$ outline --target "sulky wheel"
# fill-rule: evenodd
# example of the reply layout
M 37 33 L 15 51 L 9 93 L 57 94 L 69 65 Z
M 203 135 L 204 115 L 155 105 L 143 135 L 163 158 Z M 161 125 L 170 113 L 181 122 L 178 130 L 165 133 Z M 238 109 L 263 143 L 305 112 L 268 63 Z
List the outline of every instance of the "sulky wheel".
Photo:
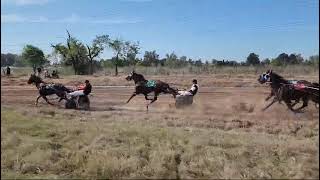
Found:
M 76 104 L 75 100 L 71 98 L 72 99 L 67 99 L 65 103 L 65 108 L 68 109 L 76 109 Z
M 193 96 L 177 96 L 176 99 L 176 104 L 175 102 L 176 108 L 181 108 L 191 105 L 193 102 Z
M 85 96 L 79 96 L 78 103 L 78 107 L 79 109 L 88 110 L 90 109 L 90 101 L 88 97 L 89 96 L 83 95 Z

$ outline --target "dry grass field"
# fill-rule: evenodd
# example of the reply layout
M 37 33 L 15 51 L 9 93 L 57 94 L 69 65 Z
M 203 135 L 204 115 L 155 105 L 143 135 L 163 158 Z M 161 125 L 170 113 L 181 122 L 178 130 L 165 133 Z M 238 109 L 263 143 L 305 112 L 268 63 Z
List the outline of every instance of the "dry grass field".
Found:
M 26 83 L 29 76 L 1 77 L 1 178 L 166 178 L 188 179 L 201 178 L 240 178 L 315 179 L 319 179 L 319 111 L 311 101 L 304 113 L 295 114 L 289 111 L 285 105 L 276 103 L 263 113 L 261 109 L 268 103 L 264 101 L 270 90 L 267 85 L 257 83 L 258 73 L 221 74 L 183 75 L 154 75 L 146 76 L 147 79 L 160 79 L 178 88 L 189 88 L 191 79 L 197 78 L 200 88 L 192 106 L 185 109 L 175 109 L 173 97 L 162 94 L 146 113 L 144 96 L 137 96 L 128 104 L 124 104 L 134 90 L 133 82 L 127 82 L 123 73 L 119 77 L 107 76 L 66 76 L 61 79 L 47 80 L 72 86 L 87 79 L 91 81 L 93 92 L 90 111 L 66 110 L 63 103 L 53 99 L 55 106 L 48 105 L 42 100 L 37 107 L 33 104 L 38 94 L 35 87 Z M 318 82 L 319 76 L 310 74 L 298 76 L 284 75 L 287 79 L 302 79 Z

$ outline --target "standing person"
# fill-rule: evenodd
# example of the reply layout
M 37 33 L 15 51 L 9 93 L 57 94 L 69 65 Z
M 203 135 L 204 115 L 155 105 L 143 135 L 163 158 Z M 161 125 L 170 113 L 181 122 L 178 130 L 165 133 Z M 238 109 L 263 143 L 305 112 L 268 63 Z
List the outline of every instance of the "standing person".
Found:
M 11 74 L 11 70 L 9 66 L 7 66 L 6 71 L 6 75 L 9 76 Z
M 189 91 L 178 91 L 178 94 L 184 96 L 193 96 L 197 93 L 199 86 L 198 88 L 197 80 L 195 79 L 193 79 L 192 83 L 193 83 Z
M 37 70 L 39 78 L 40 76 L 42 71 L 41 67 L 38 67 Z

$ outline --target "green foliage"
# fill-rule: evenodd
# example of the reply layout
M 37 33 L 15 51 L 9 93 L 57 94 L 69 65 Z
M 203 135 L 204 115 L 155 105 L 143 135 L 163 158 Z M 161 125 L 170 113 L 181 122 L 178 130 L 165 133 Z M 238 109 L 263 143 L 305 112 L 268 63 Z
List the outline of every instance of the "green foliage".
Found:
M 156 66 L 160 63 L 159 60 L 159 54 L 157 54 L 155 50 L 153 51 L 145 51 L 144 57 L 142 63 L 142 65 L 147 66 Z
M 72 66 L 76 75 L 84 74 L 88 74 L 89 71 L 87 67 L 88 67 L 89 63 L 89 59 L 87 56 L 88 53 L 86 48 L 80 41 L 73 37 L 67 31 L 68 35 L 67 43 L 68 44 L 64 45 L 60 43 L 56 45 L 52 45 L 52 48 L 53 46 L 55 52 L 63 56 L 63 63 L 68 66 Z
M 313 65 L 314 66 L 319 67 L 319 55 L 313 55 L 315 56 L 310 56 L 308 60 L 307 59 L 305 63 L 309 65 Z
M 247 63 L 249 65 L 256 65 L 260 64 L 259 55 L 258 55 L 254 53 L 250 53 L 248 57 L 247 58 L 246 64 Z
M 100 36 L 97 36 L 93 41 L 92 46 L 86 45 L 88 53 L 87 55 L 89 59 L 90 67 L 90 74 L 93 74 L 94 70 L 93 68 L 94 60 L 97 56 L 102 53 L 106 45 L 109 41 L 110 40 L 108 35 L 104 35 Z
M 48 62 L 45 57 L 43 51 L 37 47 L 36 47 L 32 45 L 27 45 L 23 48 L 22 57 L 29 65 L 34 66 L 41 66 Z
M 26 66 L 26 62 L 24 61 L 23 61 L 22 57 L 16 54 L 8 53 L 6 54 L 1 54 L 1 67 L 8 66 Z
M 173 52 L 170 54 L 166 54 L 166 59 L 164 64 L 166 65 L 164 66 L 167 66 L 171 68 L 175 68 L 178 67 L 178 59 L 177 55 Z

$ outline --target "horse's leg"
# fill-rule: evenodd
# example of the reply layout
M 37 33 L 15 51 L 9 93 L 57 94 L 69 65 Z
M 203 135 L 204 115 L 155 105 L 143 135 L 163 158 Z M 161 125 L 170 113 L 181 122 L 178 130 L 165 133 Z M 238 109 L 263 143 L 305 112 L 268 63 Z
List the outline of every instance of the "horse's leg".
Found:
M 36 100 L 35 106 L 36 105 L 37 106 L 38 105 L 38 101 L 40 97 L 41 97 L 43 96 L 39 95 Z
M 129 103 L 130 100 L 138 94 L 135 93 L 137 92 L 133 93 L 131 97 L 130 97 L 126 103 Z
M 58 102 L 60 102 L 64 99 L 66 99 L 67 100 L 65 92 L 61 93 L 59 93 L 55 94 L 59 97 L 60 97 L 60 98 Z
M 277 101 L 279 100 L 275 97 L 271 103 L 261 110 L 264 111 L 267 109 Z
M 268 101 L 273 95 L 274 97 L 274 94 L 273 89 L 267 98 L 266 96 L 265 102 L 266 101 Z
M 294 100 L 296 101 L 292 104 L 292 108 L 293 107 L 300 102 L 298 101 L 300 100 Z
M 304 98 L 303 96 L 303 105 L 299 108 L 294 111 L 297 111 L 301 110 L 309 105 L 308 104 L 309 99 L 306 95 Z
M 150 105 L 157 100 L 157 95 L 158 97 L 159 93 L 155 93 L 154 97 L 151 101 L 147 106 L 147 111 L 148 109 L 149 104 Z
M 147 95 L 148 94 L 144 94 L 146 100 L 152 100 L 154 99 L 149 99 Z
M 46 97 L 47 96 L 42 96 L 42 97 L 48 104 L 53 105 L 55 105 L 50 102 L 49 101 Z

